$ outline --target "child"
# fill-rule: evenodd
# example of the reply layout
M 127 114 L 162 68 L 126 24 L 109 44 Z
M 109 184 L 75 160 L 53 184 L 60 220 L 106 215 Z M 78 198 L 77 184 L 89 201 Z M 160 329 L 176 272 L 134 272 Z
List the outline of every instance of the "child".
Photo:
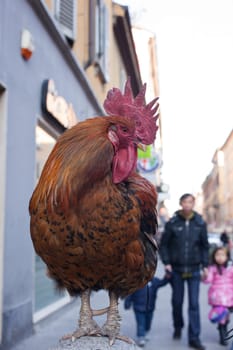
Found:
M 133 308 L 135 315 L 137 326 L 137 331 L 138 343 L 137 341 L 138 346 L 143 347 L 148 339 L 145 334 L 150 330 L 154 311 L 158 288 L 166 285 L 169 281 L 170 275 L 168 274 L 162 279 L 158 279 L 160 278 L 155 277 L 149 282 L 147 284 L 144 288 L 138 290 L 126 298 L 124 304 L 125 309 L 129 309 L 133 303 Z
M 229 251 L 224 247 L 219 247 L 214 250 L 212 257 L 212 265 L 208 267 L 208 272 L 207 276 L 203 278 L 203 283 L 210 283 L 211 285 L 208 291 L 208 301 L 212 308 L 209 314 L 209 319 L 213 322 L 218 323 L 218 328 L 220 336 L 220 345 L 227 345 L 226 339 L 225 339 L 227 331 L 227 325 L 229 321 L 229 310 L 231 310 L 233 306 L 233 266 L 229 264 L 230 260 Z

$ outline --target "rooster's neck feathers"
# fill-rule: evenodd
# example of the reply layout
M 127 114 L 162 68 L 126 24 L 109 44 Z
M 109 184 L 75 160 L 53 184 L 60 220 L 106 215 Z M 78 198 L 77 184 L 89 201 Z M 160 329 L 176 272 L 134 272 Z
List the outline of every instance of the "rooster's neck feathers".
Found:
M 114 149 L 107 137 L 108 128 L 113 124 L 122 120 L 123 124 L 127 124 L 127 118 L 115 117 L 98 117 L 81 122 L 61 135 L 46 162 L 33 197 L 34 204 L 44 201 L 53 209 L 57 206 L 62 207 L 63 211 L 68 211 L 71 207 L 79 202 L 83 194 L 88 192 L 88 188 L 92 187 L 93 183 L 97 183 L 107 177 L 112 181 L 112 163 L 114 156 Z M 128 124 L 133 124 L 129 120 Z

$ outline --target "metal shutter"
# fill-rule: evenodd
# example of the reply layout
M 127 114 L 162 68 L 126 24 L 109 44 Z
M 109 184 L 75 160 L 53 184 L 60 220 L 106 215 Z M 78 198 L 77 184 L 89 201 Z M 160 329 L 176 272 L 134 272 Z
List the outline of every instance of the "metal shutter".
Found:
M 55 15 L 56 19 L 57 19 L 62 30 L 65 36 L 69 39 L 73 40 L 75 39 L 75 35 L 76 23 L 75 24 L 76 16 L 76 0 L 56 0 Z

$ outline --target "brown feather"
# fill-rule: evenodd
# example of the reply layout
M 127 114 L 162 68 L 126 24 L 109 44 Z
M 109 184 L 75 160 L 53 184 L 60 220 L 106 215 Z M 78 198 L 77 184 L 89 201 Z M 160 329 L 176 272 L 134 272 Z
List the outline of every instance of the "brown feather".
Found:
M 156 267 L 156 255 L 155 248 L 143 232 L 144 229 L 149 235 L 155 236 L 156 228 L 156 194 L 152 185 L 138 175 L 134 174 L 128 180 L 117 185 L 113 183 L 111 167 L 114 151 L 112 145 L 106 136 L 109 126 L 117 122 L 132 128 L 132 121 L 118 117 L 99 117 L 81 123 L 69 130 L 60 137 L 45 165 L 40 179 L 31 199 L 29 208 L 31 217 L 31 234 L 35 249 L 47 265 L 50 277 L 54 279 L 60 287 L 66 288 L 71 295 L 75 295 L 88 288 L 95 290 L 103 288 L 115 292 L 120 296 L 124 296 L 145 285 L 148 280 L 152 278 Z

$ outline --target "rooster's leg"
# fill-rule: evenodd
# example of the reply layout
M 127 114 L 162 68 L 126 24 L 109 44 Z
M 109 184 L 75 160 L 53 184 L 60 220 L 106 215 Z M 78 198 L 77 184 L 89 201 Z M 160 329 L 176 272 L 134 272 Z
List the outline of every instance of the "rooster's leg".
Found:
M 125 336 L 123 336 L 119 334 L 120 328 L 120 322 L 121 318 L 119 314 L 118 307 L 118 298 L 114 292 L 110 292 L 109 294 L 110 304 L 109 309 L 107 315 L 107 320 L 105 324 L 103 326 L 101 330 L 101 334 L 109 337 L 109 340 L 110 346 L 114 344 L 115 340 L 116 339 L 120 339 L 129 343 L 133 343 L 135 342 L 131 339 Z
M 83 336 L 88 335 L 100 335 L 101 333 L 100 327 L 97 324 L 92 318 L 93 314 L 90 305 L 90 290 L 88 289 L 81 293 L 81 306 L 80 310 L 79 327 L 73 334 L 70 334 L 63 336 L 63 340 L 67 339 L 71 339 L 74 340 Z

